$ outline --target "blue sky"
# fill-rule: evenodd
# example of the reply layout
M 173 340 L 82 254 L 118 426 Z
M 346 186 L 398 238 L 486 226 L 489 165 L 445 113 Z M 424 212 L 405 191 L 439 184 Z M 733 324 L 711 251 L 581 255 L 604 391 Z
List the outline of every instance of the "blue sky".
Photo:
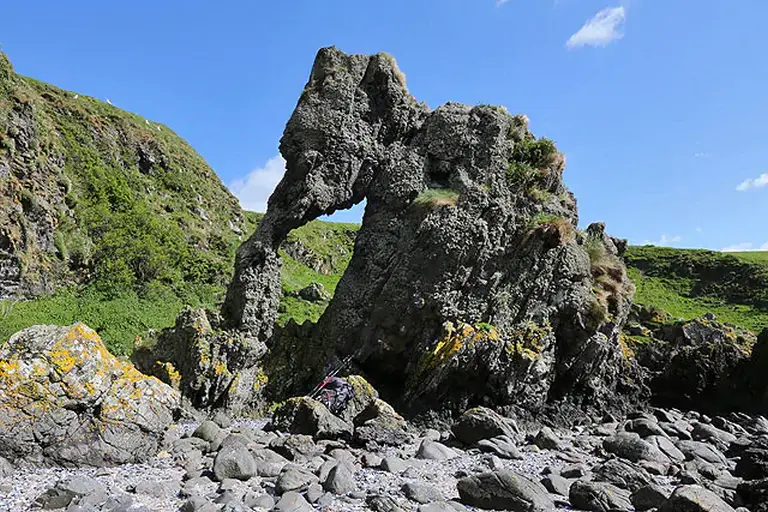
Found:
M 282 172 L 277 143 L 306 81 L 317 49 L 330 44 L 354 53 L 388 52 L 395 56 L 414 95 L 434 108 L 447 101 L 501 104 L 514 113 L 528 114 L 534 134 L 553 138 L 569 160 L 564 179 L 578 198 L 582 225 L 602 219 L 611 233 L 637 243 L 650 242 L 680 247 L 768 249 L 768 60 L 767 2 L 763 0 L 506 0 L 391 0 L 385 3 L 344 0 L 259 2 L 253 1 L 162 1 L 103 2 L 74 0 L 66 2 L 4 1 L 0 42 L 19 72 L 71 90 L 101 98 L 169 126 L 192 144 L 251 209 L 263 203 Z M 341 220 L 358 220 L 360 208 L 334 216 Z

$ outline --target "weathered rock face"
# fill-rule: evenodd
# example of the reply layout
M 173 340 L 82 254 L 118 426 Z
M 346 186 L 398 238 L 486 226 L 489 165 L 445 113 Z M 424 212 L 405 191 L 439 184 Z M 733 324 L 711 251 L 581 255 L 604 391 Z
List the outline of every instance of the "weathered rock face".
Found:
M 432 111 L 411 96 L 393 59 L 385 54 L 349 56 L 332 47 L 320 50 L 309 80 L 280 142 L 288 170 L 270 199 L 268 211 L 254 235 L 238 251 L 235 273 L 222 312 L 228 323 L 263 341 L 271 336 L 280 294 L 278 248 L 290 231 L 323 214 L 346 208 L 366 198 L 367 208 L 351 262 L 312 337 L 315 343 L 341 354 L 356 353 L 359 364 L 387 398 L 397 396 L 411 412 L 442 406 L 459 412 L 474 404 L 517 405 L 535 411 L 564 397 L 577 405 L 604 408 L 618 405 L 616 388 L 631 382 L 632 364 L 624 360 L 617 341 L 633 292 L 620 257 L 624 244 L 604 234 L 604 225 L 591 225 L 585 234 L 577 231 L 576 200 L 561 182 L 565 159 L 550 142 L 533 138 L 524 116 L 512 116 L 503 108 L 448 103 Z M 316 372 L 291 391 L 311 387 L 320 370 Z
M 239 413 L 246 409 L 252 409 L 257 406 L 267 378 L 258 363 L 267 350 L 265 344 L 253 338 L 247 337 L 236 331 L 224 331 L 212 326 L 205 309 L 185 308 L 179 315 L 173 328 L 164 330 L 153 345 L 137 348 L 132 357 L 138 368 L 147 374 L 155 376 L 173 386 L 178 387 L 182 394 L 194 407 L 202 409 L 215 408 L 226 408 L 234 413 Z
M 653 400 L 660 405 L 698 410 L 706 413 L 715 414 L 736 410 L 763 412 L 768 401 L 768 380 L 765 376 L 768 368 L 768 335 L 763 335 L 757 339 L 751 332 L 718 322 L 706 316 L 689 322 L 670 324 L 661 324 L 643 335 L 646 342 L 631 344 L 640 364 L 648 371 Z M 651 321 L 646 324 L 652 326 L 656 323 Z
M 56 463 L 62 465 L 108 465 L 142 461 L 156 454 L 162 435 L 173 419 L 179 405 L 179 393 L 156 379 L 139 373 L 131 364 L 119 361 L 107 351 L 96 333 L 82 323 L 67 327 L 43 326 L 31 327 L 11 337 L 0 349 L 0 456 L 28 464 Z

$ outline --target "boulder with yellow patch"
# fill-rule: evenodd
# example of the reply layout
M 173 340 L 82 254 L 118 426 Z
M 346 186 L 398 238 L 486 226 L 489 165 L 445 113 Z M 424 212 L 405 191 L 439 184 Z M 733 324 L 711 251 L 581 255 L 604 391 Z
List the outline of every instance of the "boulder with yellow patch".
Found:
M 18 463 L 33 465 L 55 464 L 66 466 L 103 466 L 144 461 L 158 452 L 163 434 L 174 419 L 180 400 L 178 392 L 155 378 L 142 375 L 132 364 L 119 360 L 108 352 L 97 333 L 81 322 L 70 326 L 34 326 L 17 333 L 0 346 L 0 455 Z

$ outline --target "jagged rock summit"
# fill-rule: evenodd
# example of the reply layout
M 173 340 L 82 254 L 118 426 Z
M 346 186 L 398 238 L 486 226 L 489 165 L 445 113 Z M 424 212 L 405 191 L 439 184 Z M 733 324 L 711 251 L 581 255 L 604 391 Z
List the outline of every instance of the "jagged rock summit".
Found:
M 634 365 L 622 355 L 619 336 L 634 292 L 620 257 L 627 243 L 607 236 L 601 223 L 579 232 L 576 200 L 561 180 L 566 161 L 551 141 L 532 136 L 525 116 L 509 114 L 503 107 L 446 104 L 432 111 L 409 94 L 403 74 L 389 55 L 348 55 L 335 48 L 320 49 L 307 84 L 286 127 L 280 148 L 288 169 L 268 202 L 268 210 L 256 233 L 238 249 L 235 274 L 222 311 L 225 323 L 271 345 L 267 368 L 293 368 L 290 378 L 270 373 L 272 392 L 284 396 L 310 388 L 322 370 L 320 362 L 355 353 L 357 364 L 388 401 L 409 412 L 433 409 L 460 412 L 472 405 L 517 406 L 536 413 L 555 401 L 602 410 L 628 405 L 627 396 L 642 391 L 632 380 Z M 279 247 L 290 231 L 320 216 L 364 201 L 368 202 L 351 261 L 325 313 L 314 328 L 289 328 L 272 336 L 281 292 Z

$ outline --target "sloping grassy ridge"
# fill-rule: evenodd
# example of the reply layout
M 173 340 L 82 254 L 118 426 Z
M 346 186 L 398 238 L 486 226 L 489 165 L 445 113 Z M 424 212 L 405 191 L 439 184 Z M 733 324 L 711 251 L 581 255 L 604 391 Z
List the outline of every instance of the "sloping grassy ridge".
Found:
M 635 303 L 660 308 L 674 317 L 689 320 L 711 311 L 722 321 L 758 332 L 768 326 L 768 258 L 766 253 L 723 253 L 705 250 L 678 249 L 648 246 L 636 246 L 628 248 L 625 258 L 630 277 L 636 284 Z

